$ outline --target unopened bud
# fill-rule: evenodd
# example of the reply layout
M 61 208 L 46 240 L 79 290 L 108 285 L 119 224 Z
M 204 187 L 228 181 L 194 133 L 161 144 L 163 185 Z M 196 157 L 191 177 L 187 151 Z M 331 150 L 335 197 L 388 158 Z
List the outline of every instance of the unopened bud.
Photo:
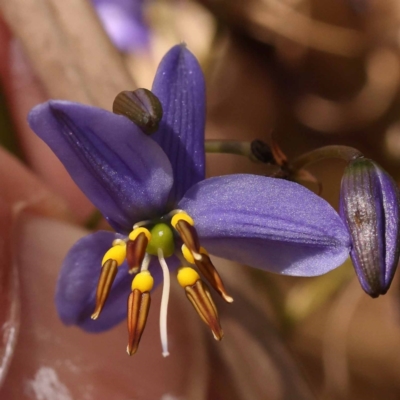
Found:
M 151 134 L 157 131 L 160 122 L 162 118 L 163 112 L 161 104 L 158 98 L 149 90 L 140 88 L 134 91 L 124 91 L 118 94 L 113 103 L 113 112 L 116 114 L 123 115 L 140 127 L 145 134 Z
M 399 217 L 399 195 L 397 185 L 393 180 L 381 167 L 371 160 L 363 158 L 358 158 L 351 162 L 345 171 L 342 180 L 340 198 L 340 214 L 350 233 L 353 245 L 350 255 L 359 280 L 364 291 L 372 297 L 376 297 L 388 291 L 396 269 L 399 257 L 400 224 Z

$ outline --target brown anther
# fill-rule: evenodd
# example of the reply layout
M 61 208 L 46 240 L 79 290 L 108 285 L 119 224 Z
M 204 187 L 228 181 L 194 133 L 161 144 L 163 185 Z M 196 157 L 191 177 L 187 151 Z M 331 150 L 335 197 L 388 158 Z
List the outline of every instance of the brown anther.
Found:
M 128 339 L 127 353 L 131 355 L 135 354 L 138 348 L 141 337 L 145 327 L 151 302 L 150 293 L 146 292 L 142 293 L 139 289 L 134 289 L 129 296 L 128 301 L 128 316 L 127 320 L 129 336 Z
M 194 259 L 195 263 L 197 267 L 210 284 L 221 296 L 226 302 L 231 303 L 234 301 L 232 297 L 228 295 L 224 285 L 220 276 L 218 272 L 212 263 L 210 257 L 202 252 L 201 255 L 201 259 L 199 260 Z
M 110 259 L 103 264 L 97 287 L 96 298 L 96 304 L 95 309 L 91 317 L 94 320 L 96 320 L 101 312 L 109 294 L 111 289 L 112 284 L 114 280 L 118 270 L 118 266 L 117 261 Z
M 188 249 L 197 254 L 199 254 L 200 250 L 200 245 L 197 233 L 195 227 L 190 224 L 186 221 L 182 219 L 178 221 L 175 227 L 179 234 L 183 242 L 187 247 Z
M 143 261 L 144 257 L 146 253 L 146 248 L 149 242 L 147 237 L 144 233 L 140 233 L 134 240 L 128 240 L 127 245 L 127 253 L 126 257 L 129 268 L 129 274 L 133 274 L 138 272 Z
M 219 322 L 218 313 L 215 305 L 212 299 L 209 291 L 207 285 L 200 280 L 199 280 L 193 285 L 185 287 L 185 291 L 186 295 L 203 321 L 209 326 L 212 332 L 215 339 L 219 341 L 223 336 L 223 332 Z

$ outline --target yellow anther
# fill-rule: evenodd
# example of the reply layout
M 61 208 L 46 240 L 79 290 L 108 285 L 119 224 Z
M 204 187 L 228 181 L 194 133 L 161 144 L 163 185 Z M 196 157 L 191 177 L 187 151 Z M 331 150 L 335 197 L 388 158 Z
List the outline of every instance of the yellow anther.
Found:
M 204 247 L 200 247 L 200 254 L 203 254 L 209 256 L 209 254 L 205 248 Z
M 143 227 L 139 227 L 130 232 L 129 236 L 129 240 L 134 241 L 140 233 L 144 233 L 150 243 L 151 239 L 152 236 L 149 230 Z
M 103 265 L 109 260 L 114 260 L 116 261 L 118 266 L 119 266 L 125 261 L 126 255 L 126 244 L 124 243 L 119 243 L 114 246 L 107 251 L 104 256 L 102 261 L 102 265 Z
M 187 247 L 184 243 L 181 248 L 182 253 L 186 261 L 191 264 L 195 264 L 195 260 L 192 253 Z M 208 255 L 208 253 L 205 248 L 201 247 L 200 248 L 200 254 L 203 254 Z
M 151 291 L 152 287 L 153 289 L 154 280 L 152 276 L 149 271 L 142 271 L 136 275 L 132 282 L 132 290 L 138 289 L 142 293 Z
M 171 221 L 171 225 L 175 228 L 176 228 L 177 223 L 182 220 L 186 221 L 186 222 L 192 226 L 194 226 L 194 222 L 193 220 L 187 213 L 183 212 L 179 212 L 172 217 Z
M 188 267 L 183 267 L 178 270 L 177 278 L 179 283 L 183 288 L 194 285 L 200 278 L 199 274 L 192 268 Z
M 195 262 L 194 258 L 191 252 L 184 243 L 181 248 L 182 253 L 186 261 L 191 264 L 194 264 Z

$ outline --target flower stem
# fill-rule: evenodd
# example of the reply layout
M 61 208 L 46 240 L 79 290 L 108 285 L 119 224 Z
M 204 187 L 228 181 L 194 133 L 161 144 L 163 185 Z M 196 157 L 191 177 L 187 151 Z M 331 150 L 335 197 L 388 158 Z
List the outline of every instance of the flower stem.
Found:
M 358 158 L 363 157 L 363 154 L 358 150 L 352 147 L 339 145 L 331 145 L 315 149 L 300 156 L 293 160 L 290 164 L 290 169 L 293 171 L 297 171 L 310 164 L 329 158 L 340 158 L 344 160 L 348 163 Z
M 269 163 L 276 164 L 274 159 L 270 148 L 267 144 L 260 140 L 248 141 L 217 140 L 205 140 L 205 151 L 208 153 L 215 153 L 234 154 L 244 156 L 255 162 Z

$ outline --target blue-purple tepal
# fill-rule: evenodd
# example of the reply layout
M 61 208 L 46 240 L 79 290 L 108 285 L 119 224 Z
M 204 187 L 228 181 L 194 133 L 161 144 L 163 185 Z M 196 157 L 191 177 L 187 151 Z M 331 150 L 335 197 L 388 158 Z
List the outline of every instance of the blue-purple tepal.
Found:
M 349 230 L 353 244 L 350 255 L 359 280 L 364 291 L 372 297 L 376 297 L 388 291 L 396 269 L 399 257 L 400 226 L 399 215 L 399 194 L 397 186 L 393 179 L 377 164 L 371 160 L 361 157 L 351 162 L 345 171 L 342 179 L 340 199 L 340 214 Z

